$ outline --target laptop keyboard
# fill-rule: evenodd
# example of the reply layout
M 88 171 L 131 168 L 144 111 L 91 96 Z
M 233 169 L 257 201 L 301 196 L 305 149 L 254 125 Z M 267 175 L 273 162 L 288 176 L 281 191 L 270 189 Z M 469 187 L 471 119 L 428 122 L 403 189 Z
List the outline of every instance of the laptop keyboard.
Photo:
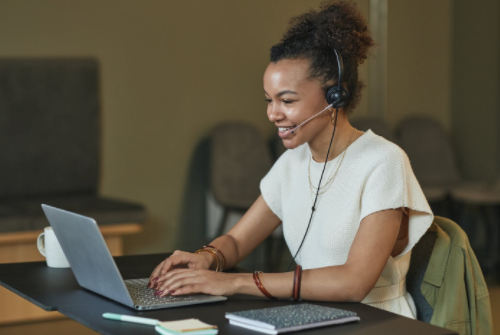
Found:
M 132 298 L 135 304 L 142 305 L 160 305 L 177 303 L 186 302 L 197 301 L 196 296 L 175 296 L 167 295 L 163 297 L 158 297 L 153 294 L 157 291 L 154 289 L 146 287 L 150 278 L 143 278 L 141 279 L 135 279 L 125 280 L 125 283 Z

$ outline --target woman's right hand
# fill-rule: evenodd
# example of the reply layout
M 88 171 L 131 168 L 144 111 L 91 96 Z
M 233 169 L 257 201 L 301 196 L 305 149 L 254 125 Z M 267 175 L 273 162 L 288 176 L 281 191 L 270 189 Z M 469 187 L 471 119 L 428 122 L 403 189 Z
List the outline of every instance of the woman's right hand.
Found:
M 149 288 L 155 288 L 159 285 L 157 284 L 162 282 L 166 279 L 165 277 L 169 270 L 177 268 L 204 269 L 208 270 L 211 266 L 213 259 L 212 255 L 208 252 L 192 253 L 176 250 L 173 254 L 160 263 L 151 274 L 150 279 L 148 285 Z

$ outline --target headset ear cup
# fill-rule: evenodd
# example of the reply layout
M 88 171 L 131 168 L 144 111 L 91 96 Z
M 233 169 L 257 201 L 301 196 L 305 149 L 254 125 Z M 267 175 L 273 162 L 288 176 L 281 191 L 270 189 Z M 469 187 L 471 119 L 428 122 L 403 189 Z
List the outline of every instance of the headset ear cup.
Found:
M 333 107 L 343 107 L 347 105 L 349 101 L 349 92 L 343 87 L 339 90 L 338 86 L 333 86 L 328 89 L 328 90 L 326 94 L 326 99 L 328 103 L 329 104 L 333 104 L 332 108 Z

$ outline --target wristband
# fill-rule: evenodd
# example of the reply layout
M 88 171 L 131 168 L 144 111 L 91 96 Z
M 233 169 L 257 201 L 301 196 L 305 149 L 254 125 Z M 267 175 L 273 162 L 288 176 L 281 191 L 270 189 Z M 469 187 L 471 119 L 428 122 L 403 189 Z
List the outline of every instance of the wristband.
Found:
M 255 271 L 253 275 L 253 278 L 256 285 L 263 294 L 268 298 L 272 300 L 277 300 L 277 298 L 271 295 L 264 287 L 260 280 L 260 278 L 259 274 L 263 272 L 261 271 Z

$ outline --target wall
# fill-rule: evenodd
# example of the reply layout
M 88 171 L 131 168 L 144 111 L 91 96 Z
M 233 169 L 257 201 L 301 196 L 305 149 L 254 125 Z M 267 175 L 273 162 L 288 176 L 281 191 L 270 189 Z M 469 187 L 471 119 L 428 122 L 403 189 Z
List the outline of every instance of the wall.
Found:
M 146 253 L 172 250 L 181 217 L 181 210 L 186 193 L 188 169 L 195 147 L 214 125 L 225 120 L 242 120 L 256 125 L 267 138 L 273 136 L 275 128 L 266 118 L 262 87 L 262 75 L 268 63 L 268 49 L 279 41 L 289 18 L 312 8 L 318 8 L 319 0 L 232 1 L 228 0 L 198 1 L 125 1 L 0 0 L 0 56 L 93 56 L 99 58 L 101 69 L 103 139 L 101 194 L 145 203 L 150 215 L 143 233 L 126 240 L 126 253 Z M 451 123 L 451 39 L 452 13 L 451 0 L 435 1 L 427 0 L 419 1 L 399 0 L 389 2 L 388 40 L 388 121 L 393 127 L 405 116 L 416 113 L 432 116 L 449 130 Z M 363 98 L 352 118 L 368 116 L 368 98 L 365 90 Z M 364 16 L 369 17 L 369 0 L 357 0 L 359 7 Z M 360 79 L 368 83 L 368 61 L 360 67 Z
M 453 14 L 454 18 L 453 41 L 453 75 L 452 79 L 453 101 L 452 117 L 453 121 L 453 138 L 461 171 L 465 178 L 473 180 L 491 181 L 499 176 L 500 168 L 500 24 L 500 2 L 496 0 L 483 0 L 474 2 L 464 1 L 458 1 L 454 2 Z
M 451 90 L 450 83 L 451 68 L 452 0 L 437 1 L 427 0 L 418 1 L 404 0 L 389 1 L 388 12 L 388 73 L 387 84 L 388 88 L 387 119 L 391 126 L 395 127 L 403 118 L 416 114 L 428 116 L 438 121 L 449 131 L 451 127 Z
M 101 194 L 142 202 L 147 206 L 150 216 L 143 233 L 126 240 L 126 253 L 145 253 L 171 250 L 180 218 L 180 210 L 186 189 L 188 166 L 196 144 L 219 122 L 227 120 L 247 121 L 257 126 L 266 137 L 270 137 L 276 129 L 267 119 L 261 78 L 268 63 L 268 49 L 279 40 L 289 18 L 311 8 L 318 8 L 319 1 L 282 0 L 278 1 L 235 1 L 223 0 L 201 1 L 120 0 L 110 1 L 87 0 L 83 1 L 49 0 L 0 0 L 0 57 L 13 56 L 95 56 L 100 60 L 101 68 L 103 137 Z M 360 9 L 368 16 L 368 0 L 360 0 Z M 367 102 L 362 101 L 357 113 L 366 116 Z M 361 68 L 361 78 L 366 77 L 367 69 Z

